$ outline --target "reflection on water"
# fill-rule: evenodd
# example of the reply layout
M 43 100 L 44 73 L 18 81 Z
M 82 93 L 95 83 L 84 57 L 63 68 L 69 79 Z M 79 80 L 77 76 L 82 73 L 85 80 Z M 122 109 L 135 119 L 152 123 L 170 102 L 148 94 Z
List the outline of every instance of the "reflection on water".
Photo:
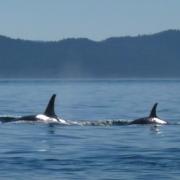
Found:
M 160 128 L 162 127 L 159 125 L 150 125 L 150 129 L 153 134 L 161 134 L 162 132 Z
M 52 134 L 51 135 L 55 134 L 55 125 L 51 123 L 49 124 L 48 125 L 48 134 Z

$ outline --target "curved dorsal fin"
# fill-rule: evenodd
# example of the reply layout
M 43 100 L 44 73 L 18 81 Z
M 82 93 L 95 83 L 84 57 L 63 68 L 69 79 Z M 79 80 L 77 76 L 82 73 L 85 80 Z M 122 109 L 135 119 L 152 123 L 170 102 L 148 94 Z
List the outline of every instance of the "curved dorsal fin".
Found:
M 46 116 L 52 117 L 56 117 L 56 115 L 54 109 L 54 104 L 56 96 L 56 94 L 53 94 L 49 101 L 49 102 L 44 113 Z
M 155 103 L 154 106 L 153 106 L 151 111 L 149 117 L 157 117 L 156 112 L 156 108 L 158 104 L 159 103 Z

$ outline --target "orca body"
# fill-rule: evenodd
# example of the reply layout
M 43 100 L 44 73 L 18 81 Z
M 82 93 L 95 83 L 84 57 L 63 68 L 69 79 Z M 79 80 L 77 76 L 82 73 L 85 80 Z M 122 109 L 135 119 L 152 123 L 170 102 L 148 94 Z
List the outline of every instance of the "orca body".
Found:
M 44 113 L 35 115 L 22 116 L 22 117 L 16 119 L 15 121 L 41 121 L 49 123 L 55 123 L 57 122 L 66 124 L 66 121 L 62 119 L 58 118 L 58 117 L 55 113 L 54 109 L 54 105 L 56 96 L 57 95 L 53 94 L 49 101 L 49 102 Z
M 161 125 L 165 124 L 167 124 L 169 123 L 165 121 L 160 119 L 157 115 L 156 112 L 156 110 L 158 103 L 155 103 L 154 106 L 153 106 L 149 116 L 147 117 L 145 117 L 134 120 L 128 124 L 163 124 Z

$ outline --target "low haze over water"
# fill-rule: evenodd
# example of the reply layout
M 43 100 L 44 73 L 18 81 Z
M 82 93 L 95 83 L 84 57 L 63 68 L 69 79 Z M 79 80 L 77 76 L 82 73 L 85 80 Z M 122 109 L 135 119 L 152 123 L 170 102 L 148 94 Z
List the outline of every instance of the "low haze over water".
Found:
M 180 80 L 129 80 L 124 80 L 0 80 L 0 116 L 19 116 L 33 114 L 37 114 L 43 112 L 50 97 L 53 93 L 57 93 L 56 106 L 56 114 L 63 119 L 77 122 L 96 121 L 128 121 L 149 115 L 149 112 L 155 102 L 158 102 L 157 115 L 163 119 L 176 124 L 177 125 L 167 125 L 155 127 L 150 125 L 129 125 L 113 126 L 100 124 L 96 126 L 70 125 L 72 126 L 51 125 L 40 123 L 4 123 L 0 124 L 0 179 L 31 179 L 98 179 L 165 179 L 178 179 L 180 175 L 179 169 L 180 165 L 180 138 L 179 133 L 180 125 L 177 124 L 180 122 Z

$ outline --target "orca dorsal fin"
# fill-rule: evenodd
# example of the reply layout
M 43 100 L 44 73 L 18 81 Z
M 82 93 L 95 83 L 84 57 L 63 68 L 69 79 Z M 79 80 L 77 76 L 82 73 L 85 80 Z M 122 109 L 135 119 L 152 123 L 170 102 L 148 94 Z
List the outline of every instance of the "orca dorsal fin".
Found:
M 55 111 L 54 110 L 54 106 L 56 95 L 57 94 L 53 94 L 49 101 L 45 111 L 44 114 L 47 116 L 52 117 L 56 117 Z
M 151 110 L 149 117 L 157 117 L 156 112 L 156 110 L 158 103 L 155 103 Z

